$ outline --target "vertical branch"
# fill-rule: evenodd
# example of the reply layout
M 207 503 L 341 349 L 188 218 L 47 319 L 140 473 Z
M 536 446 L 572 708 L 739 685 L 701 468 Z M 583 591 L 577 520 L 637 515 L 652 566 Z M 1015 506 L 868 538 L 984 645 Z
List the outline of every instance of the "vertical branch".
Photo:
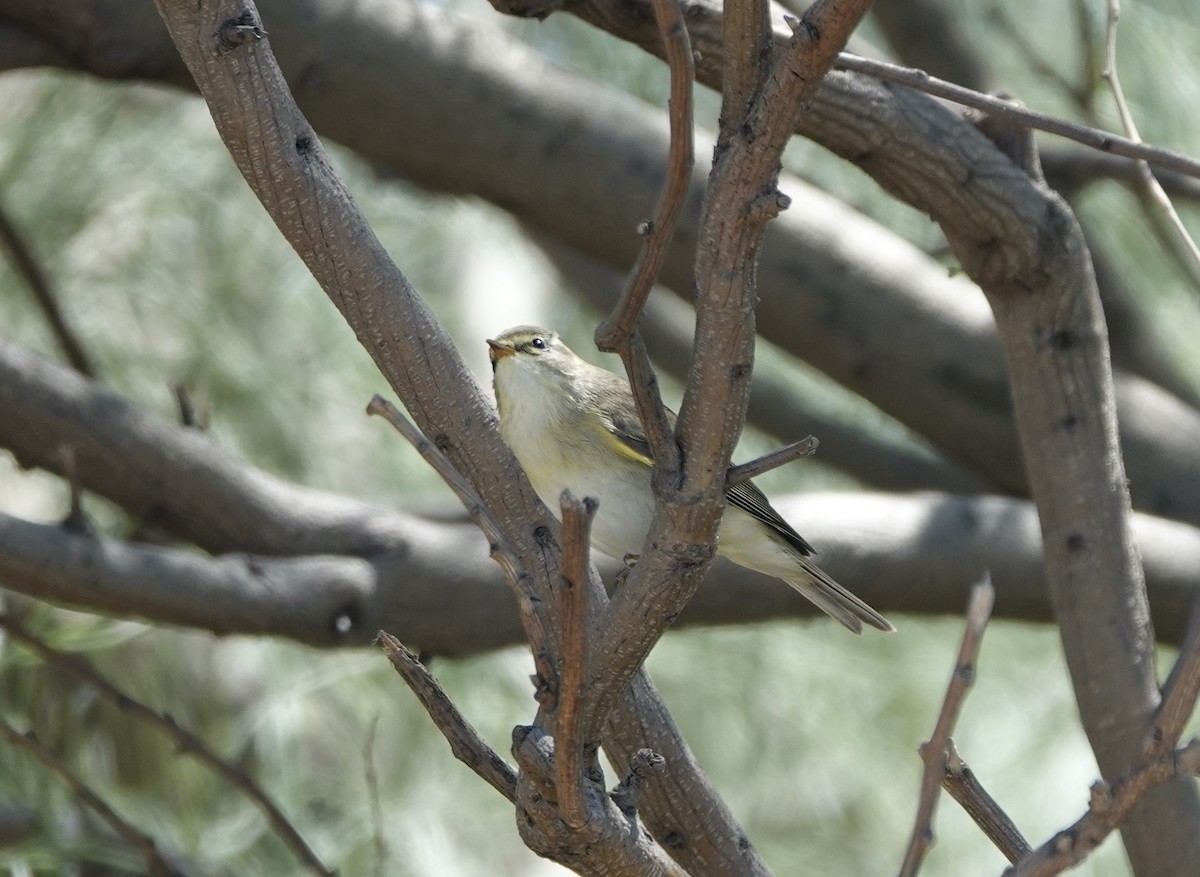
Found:
M 769 70 L 768 60 L 773 39 L 770 24 L 770 3 L 765 0 L 732 0 L 723 6 L 722 39 L 724 58 L 720 128 L 721 142 L 736 132 L 746 119 L 756 95 Z
M 658 383 L 642 339 L 637 329 L 645 303 L 665 260 L 691 181 L 694 159 L 693 83 L 695 74 L 691 45 L 678 0 L 651 0 L 670 75 L 669 120 L 670 131 L 666 179 L 653 217 L 639 228 L 643 241 L 638 257 L 612 314 L 596 329 L 595 342 L 599 350 L 619 353 L 624 363 L 653 459 L 661 472 L 678 472 L 679 455 L 658 389 Z
M 597 501 L 589 496 L 580 500 L 564 490 L 560 499 L 563 528 L 563 546 L 562 587 L 558 608 L 562 626 L 563 653 L 561 657 L 555 716 L 555 779 L 562 819 L 570 828 L 578 829 L 587 824 L 588 811 L 584 785 L 588 744 L 584 722 L 590 650 L 588 593 L 590 528 L 597 509 Z
M 950 736 L 975 675 L 975 665 L 982 638 L 994 604 L 994 592 L 989 575 L 973 587 L 968 605 L 965 628 L 954 670 L 930 739 L 920 750 L 924 766 L 918 808 L 913 832 L 898 877 L 914 877 L 933 839 L 932 821 L 941 784 L 946 773 Z
M 803 109 L 869 4 L 869 0 L 822 1 L 813 6 L 766 77 L 743 124 L 730 133 L 727 146 L 715 159 L 704 208 L 697 261 L 697 325 L 695 350 L 676 432 L 685 465 L 678 483 L 655 485 L 659 501 L 649 537 L 661 549 L 642 556 L 627 584 L 610 600 L 596 654 L 590 711 L 601 722 L 657 640 L 690 599 L 713 558 L 715 537 L 722 513 L 729 460 L 743 424 L 749 394 L 754 348 L 755 270 L 766 224 L 788 201 L 775 187 L 783 150 Z

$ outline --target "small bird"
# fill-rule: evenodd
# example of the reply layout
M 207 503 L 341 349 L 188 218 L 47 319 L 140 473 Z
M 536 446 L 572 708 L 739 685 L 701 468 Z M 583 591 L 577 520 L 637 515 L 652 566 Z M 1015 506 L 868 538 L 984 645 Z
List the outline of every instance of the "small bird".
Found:
M 556 332 L 533 326 L 518 326 L 488 340 L 502 437 L 524 468 L 540 498 L 557 515 L 561 492 L 567 488 L 578 497 L 591 496 L 600 501 L 591 532 L 592 545 L 617 558 L 639 553 L 652 521 L 655 503 L 651 485 L 652 457 L 627 380 L 583 360 L 565 345 Z M 861 634 L 863 622 L 886 632 L 895 629 L 884 617 L 832 579 L 807 558 L 816 551 L 774 510 L 763 493 L 748 480 L 729 487 L 718 537 L 717 553 L 741 566 L 779 578 L 853 632 Z M 676 416 L 668 410 L 672 426 Z

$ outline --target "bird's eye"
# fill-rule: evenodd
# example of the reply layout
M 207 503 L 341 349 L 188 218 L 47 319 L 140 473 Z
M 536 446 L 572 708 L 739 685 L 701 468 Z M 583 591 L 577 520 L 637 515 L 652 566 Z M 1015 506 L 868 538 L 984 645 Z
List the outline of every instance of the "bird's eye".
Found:
M 532 347 L 539 350 L 543 350 L 546 349 L 547 345 L 544 339 L 540 337 L 536 337 L 531 340 L 530 345 Z

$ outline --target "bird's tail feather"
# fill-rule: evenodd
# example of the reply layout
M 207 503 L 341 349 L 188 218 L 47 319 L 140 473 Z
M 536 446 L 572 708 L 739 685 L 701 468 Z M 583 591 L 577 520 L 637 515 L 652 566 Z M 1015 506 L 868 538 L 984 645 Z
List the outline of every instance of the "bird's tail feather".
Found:
M 835 581 L 821 569 L 807 560 L 801 560 L 799 565 L 803 571 L 800 575 L 792 575 L 782 578 L 793 588 L 827 614 L 856 634 L 861 634 L 864 622 L 882 631 L 891 632 L 896 629 L 882 615 Z

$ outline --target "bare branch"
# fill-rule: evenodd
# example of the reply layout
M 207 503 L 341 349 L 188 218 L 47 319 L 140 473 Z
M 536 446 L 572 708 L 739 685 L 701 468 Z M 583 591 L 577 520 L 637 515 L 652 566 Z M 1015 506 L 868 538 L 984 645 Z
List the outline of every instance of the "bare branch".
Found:
M 661 36 L 670 76 L 669 118 L 670 134 L 665 180 L 654 217 L 638 228 L 644 242 L 620 298 L 609 318 L 596 329 L 595 340 L 599 350 L 611 352 L 619 350 L 623 342 L 635 333 L 647 296 L 657 279 L 674 234 L 676 224 L 690 187 L 694 160 L 693 84 L 695 74 L 691 44 L 677 0 L 652 0 L 655 17 Z
M 1015 863 L 1031 852 L 1032 848 L 1011 819 L 983 787 L 974 773 L 961 757 L 952 739 L 947 740 L 947 756 L 942 786 L 955 800 L 1011 863 Z
M 90 521 L 83 508 L 82 500 L 83 490 L 76 464 L 76 456 L 73 448 L 68 445 L 63 445 L 58 448 L 58 454 L 62 473 L 69 486 L 69 510 L 63 522 L 64 527 L 77 533 L 90 533 L 93 529 Z
M 770 3 L 766 0 L 741 0 L 723 5 L 722 43 L 724 52 L 724 73 L 721 90 L 722 96 L 719 141 L 740 128 L 747 118 L 760 87 L 768 74 L 769 68 L 764 59 L 769 57 L 771 40 Z
M 374 872 L 377 877 L 384 877 L 389 873 L 388 846 L 384 831 L 383 814 L 374 752 L 376 736 L 379 724 L 379 718 L 377 714 L 371 721 L 363 748 L 364 776 L 370 803 L 373 845 L 376 859 Z
M 436 680 L 419 661 L 416 655 L 403 646 L 400 640 L 381 630 L 377 637 L 393 666 L 419 699 L 434 723 L 446 738 L 455 757 L 462 762 L 512 803 L 516 800 L 517 773 L 478 734 L 457 709 Z
M 1143 143 L 1109 132 L 1074 123 L 1022 107 L 1009 100 L 990 96 L 930 76 L 923 71 L 843 53 L 835 64 L 835 68 L 856 72 L 901 85 L 1000 117 L 1018 125 L 1048 132 L 1100 151 L 1140 160 L 1191 177 L 1200 177 L 1200 161 L 1176 151 Z
M 84 376 L 95 379 L 97 372 L 90 356 L 59 303 L 58 296 L 46 272 L 2 203 L 0 203 L 0 240 L 8 251 L 18 272 L 23 278 L 57 342 L 73 368 Z
M 555 775 L 559 806 L 563 821 L 571 828 L 580 829 L 587 823 L 588 810 L 584 789 L 586 758 L 589 746 L 594 753 L 597 743 L 589 743 L 585 722 L 588 679 L 590 675 L 591 639 L 589 635 L 590 613 L 588 587 L 590 560 L 590 527 L 598 506 L 594 498 L 577 499 L 567 491 L 563 491 L 561 502 L 563 533 L 562 589 L 558 606 L 563 647 L 554 709 Z
M 388 400 L 376 395 L 368 405 L 366 413 L 382 417 L 400 433 L 442 478 L 460 500 L 472 519 L 492 542 L 491 550 L 493 558 L 501 565 L 514 589 L 528 577 L 520 567 L 516 553 L 508 543 L 504 533 L 472 486 L 437 447 L 428 439 Z
M 608 319 L 596 328 L 595 341 L 600 350 L 618 352 L 624 364 L 653 459 L 662 472 L 677 472 L 680 461 L 679 452 L 658 389 L 658 383 L 642 339 L 637 330 L 647 298 L 661 270 L 674 236 L 676 224 L 690 189 L 694 158 L 693 82 L 695 73 L 691 45 L 677 0 L 651 0 L 669 70 L 670 81 L 669 118 L 670 134 L 665 181 L 653 219 L 639 227 L 643 243 L 620 297 Z
M 947 750 L 951 734 L 966 696 L 975 676 L 975 665 L 981 640 L 994 604 L 994 592 L 989 575 L 985 574 L 983 581 L 972 588 L 966 616 L 966 624 L 956 664 L 931 737 L 920 749 L 924 767 L 914 830 L 899 872 L 900 877 L 914 877 L 933 839 L 932 822 L 940 786 L 947 771 Z
M 1110 786 L 1101 780 L 1094 783 L 1088 811 L 1070 827 L 1059 832 L 1005 873 L 1004 877 L 1051 877 L 1073 867 L 1086 859 L 1110 833 L 1122 824 L 1137 804 L 1151 791 L 1165 783 L 1177 779 L 1196 776 L 1200 771 L 1200 740 L 1193 740 L 1183 748 L 1155 756 L 1137 767 Z
M 538 691 L 544 694 L 555 673 L 550 660 L 552 640 L 544 616 L 533 609 L 538 601 L 530 586 L 530 579 L 500 526 L 471 485 L 440 450 L 431 442 L 389 401 L 376 395 L 368 405 L 367 412 L 383 417 L 406 439 L 443 479 L 463 504 L 471 518 L 487 536 L 490 544 L 490 553 L 505 572 L 507 581 L 517 597 L 518 611 L 528 639 L 537 671 Z
M 242 770 L 215 754 L 202 739 L 178 724 L 174 718 L 154 710 L 127 694 L 97 672 L 80 656 L 66 654 L 50 646 L 27 631 L 11 616 L 0 614 L 0 626 L 15 640 L 58 669 L 67 673 L 90 687 L 116 708 L 133 716 L 168 737 L 180 751 L 193 757 L 222 778 L 253 802 L 263 813 L 272 829 L 311 873 L 330 877 L 335 873 L 324 866 L 293 825 L 266 793 Z
M 730 467 L 727 474 L 727 485 L 731 487 L 803 457 L 815 454 L 820 443 L 815 437 L 809 436 L 748 462 Z
M 658 505 L 648 540 L 670 533 L 662 550 L 643 555 L 627 584 L 611 598 L 606 618 L 591 706 L 603 718 L 630 680 L 649 650 L 690 599 L 714 555 L 713 541 L 724 505 L 725 471 L 745 417 L 754 353 L 755 270 L 766 224 L 787 202 L 776 188 L 780 157 L 806 101 L 814 93 L 837 53 L 869 5 L 867 0 L 839 3 L 822 1 L 811 7 L 784 53 L 776 59 L 743 124 L 729 134 L 714 164 L 706 197 L 696 263 L 697 293 L 697 342 L 675 434 L 686 465 L 677 484 L 655 484 Z M 674 497 L 687 497 L 687 502 L 671 502 Z
M 1162 689 L 1161 702 L 1155 714 L 1152 733 L 1147 748 L 1148 755 L 1158 755 L 1175 748 L 1184 728 L 1194 712 L 1200 685 L 1200 599 L 1193 604 L 1191 615 L 1178 657 Z
M 157 848 L 153 839 L 139 831 L 122 817 L 97 793 L 80 778 L 54 753 L 39 742 L 32 731 L 21 733 L 0 717 L 0 731 L 10 744 L 29 753 L 70 787 L 80 801 L 91 809 L 123 839 L 144 857 L 151 877 L 174 877 L 180 873 L 169 865 Z
M 1200 281 L 1200 249 L 1190 235 L 1169 197 L 1145 161 L 1137 161 L 1136 166 L 1138 178 L 1146 198 L 1159 211 L 1173 235 L 1167 243 L 1172 250 L 1181 251 L 1188 260 L 1183 266 L 1194 282 Z M 1101 75 L 1109 84 L 1126 136 L 1135 143 L 1142 142 L 1134 119 L 1124 95 L 1117 67 L 1117 36 L 1120 7 L 1119 0 L 1106 0 L 1107 16 L 1105 43 L 1105 62 Z

